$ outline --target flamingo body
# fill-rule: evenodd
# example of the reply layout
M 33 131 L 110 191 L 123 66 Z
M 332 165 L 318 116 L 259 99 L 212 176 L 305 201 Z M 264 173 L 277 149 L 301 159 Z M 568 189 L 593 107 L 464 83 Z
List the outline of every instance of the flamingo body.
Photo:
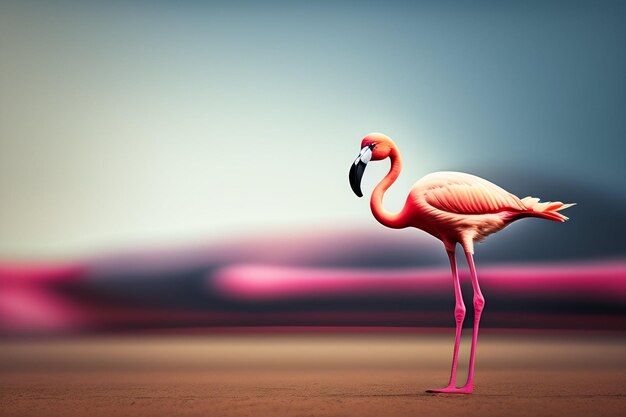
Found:
M 457 242 L 462 244 L 465 250 L 474 253 L 473 241 L 481 241 L 489 235 L 502 229 L 513 221 L 525 217 L 540 217 L 564 222 L 568 218 L 557 212 L 570 206 L 559 202 L 552 202 L 536 204 L 534 199 L 528 197 L 521 199 L 489 181 L 473 175 L 459 172 L 435 172 L 427 175 L 418 181 L 411 189 L 401 215 L 409 226 L 421 229 L 440 239 L 448 250 L 452 250 Z
M 373 190 L 370 202 L 372 213 L 381 224 L 396 229 L 414 227 L 423 230 L 442 241 L 448 254 L 452 272 L 456 305 L 454 313 L 456 330 L 450 379 L 446 387 L 428 391 L 436 393 L 468 394 L 473 392 L 474 370 L 479 323 L 485 303 L 480 287 L 473 259 L 474 241 L 481 241 L 489 235 L 502 229 L 512 222 L 525 217 L 536 217 L 561 222 L 569 219 L 558 212 L 573 205 L 559 202 L 540 202 L 538 198 L 528 197 L 521 199 L 489 181 L 473 175 L 459 172 L 437 172 L 426 175 L 413 186 L 401 211 L 397 213 L 389 213 L 384 209 L 382 201 L 385 192 L 395 181 L 401 172 L 402 160 L 398 148 L 390 138 L 380 133 L 371 133 L 361 141 L 361 151 L 351 167 L 349 177 L 352 189 L 358 196 L 362 196 L 360 182 L 366 166 L 371 161 L 391 159 L 390 171 Z M 470 270 L 473 290 L 474 322 L 467 383 L 461 387 L 456 387 L 456 374 L 461 333 L 466 311 L 461 291 L 456 262 L 455 250 L 457 242 L 463 247 Z

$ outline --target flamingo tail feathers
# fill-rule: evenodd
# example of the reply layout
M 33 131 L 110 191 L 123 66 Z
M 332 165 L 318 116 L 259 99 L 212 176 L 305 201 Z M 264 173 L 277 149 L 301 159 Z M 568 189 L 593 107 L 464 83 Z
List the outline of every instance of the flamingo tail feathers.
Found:
M 529 196 L 522 199 L 521 200 L 524 205 L 528 210 L 520 213 L 523 217 L 537 217 L 560 222 L 564 222 L 569 219 L 569 218 L 558 212 L 575 205 L 576 203 L 548 202 L 540 202 L 539 198 L 535 198 Z

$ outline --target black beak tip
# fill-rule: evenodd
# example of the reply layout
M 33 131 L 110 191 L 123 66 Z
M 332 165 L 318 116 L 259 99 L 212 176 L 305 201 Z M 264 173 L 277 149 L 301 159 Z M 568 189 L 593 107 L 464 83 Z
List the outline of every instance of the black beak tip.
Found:
M 365 169 L 366 164 L 362 162 L 358 162 L 360 163 L 352 164 L 349 174 L 350 185 L 354 193 L 359 197 L 363 197 L 363 193 L 362 193 L 360 185 L 362 176 Z

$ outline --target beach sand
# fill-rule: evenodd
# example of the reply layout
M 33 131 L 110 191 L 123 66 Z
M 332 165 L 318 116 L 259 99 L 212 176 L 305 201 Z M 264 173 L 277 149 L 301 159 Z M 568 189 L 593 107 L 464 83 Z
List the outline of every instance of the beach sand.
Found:
M 454 334 L 446 333 L 368 333 L 242 334 L 145 336 L 109 336 L 57 339 L 3 339 L 0 344 L 0 416 L 357 416 L 361 417 L 400 416 L 626 416 L 626 339 L 623 335 L 506 333 L 486 332 L 480 336 L 475 395 L 431 395 L 424 390 L 443 386 L 447 382 Z M 468 342 L 465 338 L 462 345 L 461 378 L 466 374 Z

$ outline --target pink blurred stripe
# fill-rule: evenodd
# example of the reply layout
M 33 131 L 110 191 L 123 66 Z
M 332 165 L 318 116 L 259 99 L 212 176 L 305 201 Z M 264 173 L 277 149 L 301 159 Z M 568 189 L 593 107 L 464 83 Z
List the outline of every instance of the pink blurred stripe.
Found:
M 86 323 L 85 310 L 53 290 L 55 284 L 78 280 L 84 276 L 85 270 L 83 266 L 75 264 L 43 263 L 5 263 L 0 266 L 0 330 L 16 333 L 27 332 L 54 332 L 76 330 Z
M 8 264 L 0 265 L 0 330 L 9 332 L 90 331 L 141 328 L 264 326 L 379 326 L 433 327 L 452 325 L 452 315 L 443 304 L 440 311 L 375 312 L 371 311 L 317 311 L 267 312 L 178 310 L 165 308 L 136 308 L 95 303 L 74 298 L 56 289 L 57 284 L 69 281 L 80 281 L 89 276 L 86 268 L 80 265 Z M 447 268 L 431 268 L 404 270 L 375 270 L 295 268 L 255 265 L 234 265 L 224 268 L 209 277 L 211 285 L 206 288 L 207 293 L 241 301 L 266 301 L 318 297 L 389 296 L 411 294 L 429 295 L 446 294 L 453 300 L 450 274 Z M 485 266 L 478 271 L 484 289 L 495 294 L 513 294 L 530 300 L 562 298 L 576 300 L 585 297 L 601 302 L 626 303 L 626 261 L 573 264 Z M 620 315 L 596 314 L 566 314 L 495 311 L 486 318 L 490 327 L 521 327 L 579 329 L 626 329 L 626 318 Z
M 215 278 L 216 288 L 224 295 L 232 298 L 246 300 L 275 300 L 315 296 L 336 296 L 379 295 L 405 293 L 426 293 L 430 291 L 452 291 L 450 273 L 447 268 L 398 270 L 364 270 L 301 268 L 255 265 L 233 265 L 220 270 Z M 479 277 L 482 285 L 486 288 L 507 292 L 520 293 L 532 292 L 535 298 L 542 293 L 548 296 L 555 293 L 572 293 L 599 296 L 618 301 L 626 301 L 626 262 L 621 261 L 582 264 L 490 266 L 480 268 Z M 461 272 L 461 276 L 467 279 L 467 272 Z
M 20 285 L 25 284 L 43 284 L 67 281 L 71 279 L 77 279 L 81 277 L 85 274 L 87 269 L 85 265 L 78 264 L 27 262 L 4 262 L 0 264 L 0 284 L 7 285 L 16 284 Z

